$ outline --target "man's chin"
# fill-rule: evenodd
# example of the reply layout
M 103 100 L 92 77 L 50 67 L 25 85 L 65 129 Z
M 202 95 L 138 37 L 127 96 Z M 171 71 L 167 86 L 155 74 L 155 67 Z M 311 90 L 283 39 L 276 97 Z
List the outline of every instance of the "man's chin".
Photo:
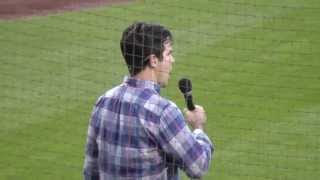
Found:
M 164 82 L 162 82 L 160 83 L 160 87 L 163 88 L 167 87 L 168 83 L 168 81 Z
M 167 87 L 167 84 L 162 83 L 161 85 L 160 83 L 160 87 L 163 88 Z

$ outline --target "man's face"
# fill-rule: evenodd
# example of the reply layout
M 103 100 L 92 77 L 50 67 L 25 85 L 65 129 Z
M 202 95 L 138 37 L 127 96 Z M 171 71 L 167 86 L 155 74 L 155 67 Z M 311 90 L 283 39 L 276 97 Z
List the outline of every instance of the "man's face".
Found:
M 157 79 L 158 85 L 159 83 L 161 87 L 165 87 L 169 84 L 168 83 L 172 69 L 172 64 L 174 63 L 173 50 L 171 41 L 166 41 L 164 44 L 164 50 L 162 54 L 162 61 L 159 61 L 159 63 L 156 69 L 157 75 Z

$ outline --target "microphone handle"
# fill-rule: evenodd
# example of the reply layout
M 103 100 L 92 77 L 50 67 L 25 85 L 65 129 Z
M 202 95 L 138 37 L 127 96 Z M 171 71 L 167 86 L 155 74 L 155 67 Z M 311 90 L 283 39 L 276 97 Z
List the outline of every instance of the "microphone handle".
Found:
M 195 108 L 193 101 L 192 95 L 190 94 L 188 95 L 184 95 L 187 107 L 188 110 L 193 111 Z

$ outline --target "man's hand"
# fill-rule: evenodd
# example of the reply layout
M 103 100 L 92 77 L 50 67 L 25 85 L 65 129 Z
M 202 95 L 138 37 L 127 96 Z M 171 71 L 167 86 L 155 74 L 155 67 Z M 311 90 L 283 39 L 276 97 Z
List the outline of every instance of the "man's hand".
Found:
M 184 110 L 186 120 L 193 129 L 204 129 L 204 126 L 206 122 L 207 118 L 205 111 L 202 106 L 196 105 L 195 104 L 195 109 L 193 111 L 189 111 L 186 107 Z

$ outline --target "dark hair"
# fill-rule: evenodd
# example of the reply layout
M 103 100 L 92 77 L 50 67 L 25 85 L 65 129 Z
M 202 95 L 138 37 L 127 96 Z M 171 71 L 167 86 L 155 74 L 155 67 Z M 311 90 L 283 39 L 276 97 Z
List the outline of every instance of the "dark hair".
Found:
M 137 74 L 141 71 L 148 65 L 149 61 L 149 57 L 152 53 L 162 61 L 162 53 L 164 49 L 163 45 L 165 41 L 170 40 L 172 41 L 172 36 L 169 30 L 162 26 L 161 25 L 151 24 L 140 22 L 138 22 L 131 25 L 123 32 L 121 41 L 120 42 L 121 51 L 124 58 L 128 67 L 129 72 L 132 77 Z

